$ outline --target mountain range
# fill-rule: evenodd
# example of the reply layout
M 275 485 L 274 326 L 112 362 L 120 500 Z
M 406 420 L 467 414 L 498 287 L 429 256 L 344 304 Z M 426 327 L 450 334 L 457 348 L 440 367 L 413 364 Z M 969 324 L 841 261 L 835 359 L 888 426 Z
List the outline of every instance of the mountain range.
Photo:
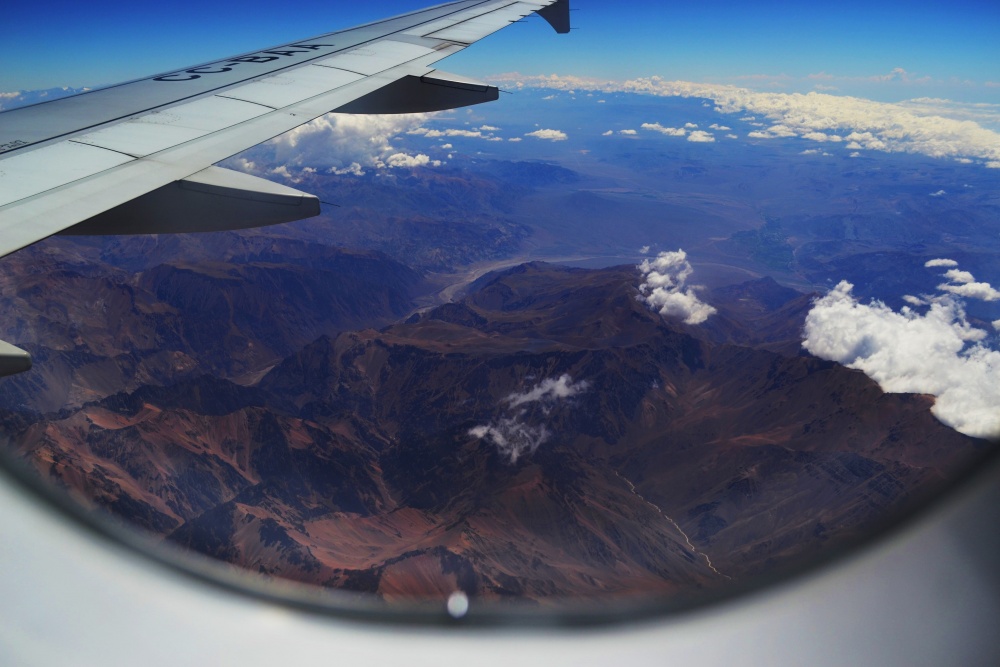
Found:
M 799 349 L 801 325 L 812 299 L 766 278 L 711 291 L 705 296 L 719 311 L 703 325 L 691 326 L 659 316 L 637 299 L 640 276 L 632 265 L 591 271 L 533 262 L 482 277 L 459 300 L 409 315 L 422 278 L 386 257 L 297 247 L 302 264 L 273 261 L 264 251 L 242 261 L 157 265 L 121 281 L 78 274 L 59 279 L 69 304 L 87 294 L 97 304 L 60 349 L 46 349 L 33 373 L 1 387 L 4 433 L 41 475 L 53 479 L 89 504 L 178 545 L 262 573 L 394 600 L 439 597 L 459 589 L 474 597 L 544 603 L 582 596 L 666 594 L 714 587 L 803 561 L 842 539 L 857 537 L 945 485 L 983 444 L 935 421 L 930 396 L 886 394 L 862 373 L 808 356 Z M 20 306 L 26 332 L 60 318 L 26 306 L 35 287 L 22 280 L 0 291 L 7 304 Z M 109 393 L 105 375 L 129 373 L 125 389 Z M 55 397 L 58 382 L 72 386 L 71 396 Z M 96 333 L 113 317 L 115 335 Z M 321 267 L 319 278 L 296 269 Z

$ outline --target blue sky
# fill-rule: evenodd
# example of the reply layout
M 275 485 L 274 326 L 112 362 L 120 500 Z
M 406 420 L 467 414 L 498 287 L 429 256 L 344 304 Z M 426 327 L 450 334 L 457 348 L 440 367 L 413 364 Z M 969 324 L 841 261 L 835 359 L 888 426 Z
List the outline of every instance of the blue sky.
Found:
M 733 83 L 761 90 L 784 91 L 818 89 L 891 100 L 932 95 L 974 102 L 1000 102 L 1000 3 L 994 2 L 847 2 L 834 3 L 701 1 L 697 3 L 573 1 L 575 32 L 557 38 L 540 19 L 509 28 L 447 61 L 444 68 L 475 76 L 511 71 L 619 78 L 658 75 L 671 79 Z M 98 1 L 86 3 L 59 1 L 44 3 L 18 2 L 4 8 L 5 37 L 0 43 L 0 91 L 108 84 L 297 39 L 427 6 L 428 0 L 391 0 L 367 3 L 306 0 L 280 2 L 252 0 L 227 5 L 178 0 L 170 4 Z M 878 81 L 898 68 L 906 72 Z

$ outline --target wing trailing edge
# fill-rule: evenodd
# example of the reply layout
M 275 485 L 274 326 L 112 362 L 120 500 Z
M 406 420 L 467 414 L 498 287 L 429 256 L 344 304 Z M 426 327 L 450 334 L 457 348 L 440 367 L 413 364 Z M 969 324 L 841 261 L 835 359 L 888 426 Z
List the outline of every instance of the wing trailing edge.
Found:
M 184 179 L 176 181 L 119 205 L 61 232 L 62 235 L 100 235 L 209 232 L 251 228 L 299 220 L 320 215 L 320 202 L 315 196 L 275 182 L 228 169 L 212 166 Z
M 0 377 L 12 375 L 30 370 L 32 366 L 32 360 L 30 354 L 26 351 L 0 340 Z

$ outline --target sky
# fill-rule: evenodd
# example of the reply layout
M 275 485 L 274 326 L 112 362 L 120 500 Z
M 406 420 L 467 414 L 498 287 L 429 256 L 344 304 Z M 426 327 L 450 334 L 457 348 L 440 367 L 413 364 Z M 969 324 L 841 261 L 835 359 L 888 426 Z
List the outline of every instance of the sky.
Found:
M 884 1 L 831 3 L 705 1 L 691 4 L 636 0 L 629 3 L 573 0 L 573 33 L 558 37 L 537 17 L 496 34 L 442 64 L 445 69 L 479 77 L 508 72 L 586 76 L 620 79 L 657 75 L 672 80 L 725 83 L 778 92 L 818 90 L 891 101 L 923 97 L 942 97 L 968 102 L 1000 102 L 1000 3 L 962 0 L 949 3 Z M 291 41 L 425 7 L 433 0 L 390 0 L 366 3 L 307 0 L 284 2 L 245 0 L 237 6 L 177 0 L 168 5 L 101 0 L 85 3 L 58 0 L 42 4 L 16 2 L 4 9 L 5 35 L 0 44 L 0 92 L 110 84 Z

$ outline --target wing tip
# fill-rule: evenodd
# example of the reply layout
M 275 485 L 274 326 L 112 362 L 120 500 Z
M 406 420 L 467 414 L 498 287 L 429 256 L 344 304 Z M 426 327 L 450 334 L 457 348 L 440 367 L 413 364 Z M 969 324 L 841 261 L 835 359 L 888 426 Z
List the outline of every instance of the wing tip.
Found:
M 570 22 L 570 4 L 569 0 L 557 0 L 556 2 L 537 11 L 538 15 L 544 19 L 554 28 L 557 33 L 562 34 L 569 33 L 571 29 Z

